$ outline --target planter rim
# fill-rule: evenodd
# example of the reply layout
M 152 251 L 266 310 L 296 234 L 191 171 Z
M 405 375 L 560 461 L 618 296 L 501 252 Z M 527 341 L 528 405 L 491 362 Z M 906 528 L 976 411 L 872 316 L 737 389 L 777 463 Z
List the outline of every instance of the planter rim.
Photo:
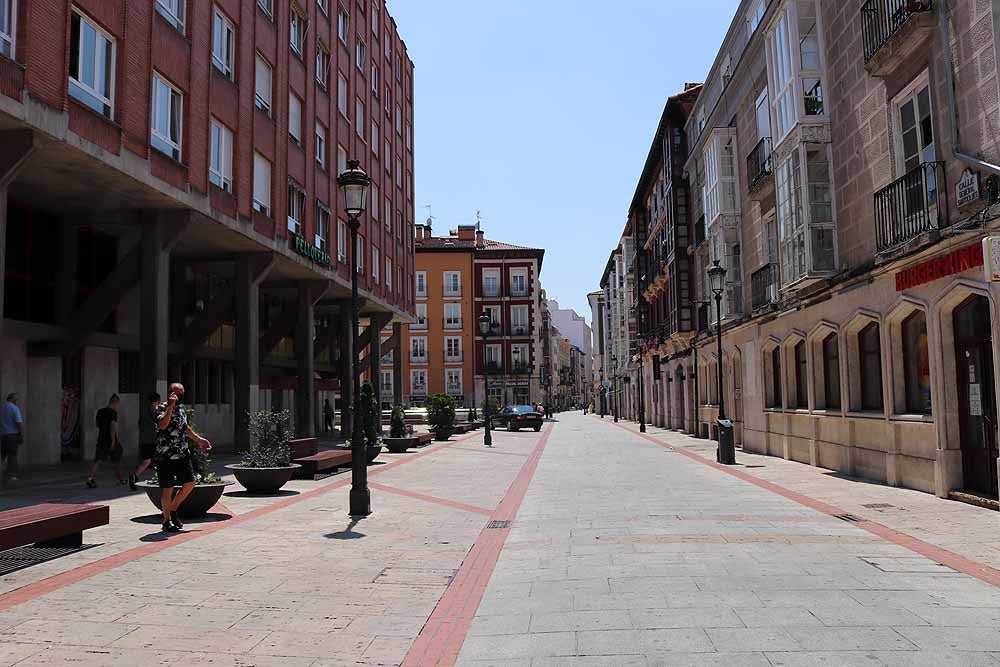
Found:
M 293 463 L 287 466 L 265 467 L 257 467 L 245 466 L 241 464 L 228 464 L 223 467 L 232 470 L 259 470 L 264 471 L 297 469 L 302 467 L 301 464 Z
M 196 488 L 207 488 L 219 486 L 228 486 L 233 485 L 237 482 L 231 481 L 221 481 L 223 482 L 202 483 L 196 484 Z M 150 488 L 161 488 L 158 483 L 154 483 L 149 481 L 136 482 L 136 487 L 145 489 Z

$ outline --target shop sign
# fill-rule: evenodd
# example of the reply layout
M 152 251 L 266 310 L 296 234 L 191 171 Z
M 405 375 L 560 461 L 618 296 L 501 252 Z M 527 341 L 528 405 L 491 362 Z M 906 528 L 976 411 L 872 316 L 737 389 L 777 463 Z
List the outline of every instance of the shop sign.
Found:
M 956 250 L 944 255 L 927 260 L 896 273 L 896 291 L 898 292 L 917 287 L 951 275 L 964 272 L 970 269 L 984 265 L 983 246 L 977 243 Z
M 309 243 L 305 238 L 300 235 L 292 233 L 292 247 L 295 252 L 323 266 L 329 266 L 331 262 L 330 255 L 313 244 Z
M 980 199 L 980 180 L 979 173 L 966 168 L 956 186 L 956 200 L 959 207 L 967 206 L 974 203 Z

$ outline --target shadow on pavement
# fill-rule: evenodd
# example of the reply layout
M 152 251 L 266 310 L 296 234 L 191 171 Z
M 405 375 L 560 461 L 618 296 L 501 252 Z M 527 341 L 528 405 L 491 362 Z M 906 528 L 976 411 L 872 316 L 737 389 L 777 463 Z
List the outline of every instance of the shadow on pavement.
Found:
M 257 494 L 246 491 L 235 491 L 224 493 L 224 496 L 228 497 L 245 498 L 274 498 L 289 497 L 299 495 L 299 491 L 284 489 L 275 493 L 263 494 Z
M 232 516 L 228 514 L 216 513 L 209 513 L 202 517 L 192 518 L 185 518 L 181 515 L 185 525 L 196 525 L 204 523 L 213 523 L 230 520 Z M 135 523 L 154 525 L 152 524 L 160 525 L 163 520 L 161 512 L 132 518 L 131 521 Z
M 363 519 L 353 517 L 347 527 L 342 531 L 331 533 L 323 536 L 329 539 L 346 540 L 360 539 L 366 537 L 366 534 L 354 531 L 355 526 Z

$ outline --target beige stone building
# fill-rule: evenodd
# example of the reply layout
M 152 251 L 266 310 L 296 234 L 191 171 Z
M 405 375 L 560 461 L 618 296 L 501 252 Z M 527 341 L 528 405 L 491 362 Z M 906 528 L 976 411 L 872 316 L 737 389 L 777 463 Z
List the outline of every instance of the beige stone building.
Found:
M 697 260 L 698 359 L 655 338 L 644 361 L 646 415 L 659 424 L 713 436 L 719 401 L 715 331 L 718 318 L 706 271 L 717 260 L 727 271 L 722 301 L 724 402 L 743 448 L 940 495 L 997 497 L 997 342 L 1000 338 L 1000 286 L 987 280 L 982 241 L 999 232 L 1000 108 L 996 62 L 999 18 L 992 3 L 973 0 L 743 0 L 687 123 L 687 176 L 694 226 L 690 251 Z

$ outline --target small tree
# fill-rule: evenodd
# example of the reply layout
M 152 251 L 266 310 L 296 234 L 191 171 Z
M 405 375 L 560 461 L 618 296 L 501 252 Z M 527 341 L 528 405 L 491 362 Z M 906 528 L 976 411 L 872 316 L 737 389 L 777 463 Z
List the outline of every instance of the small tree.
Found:
M 498 400 L 495 396 L 490 396 L 483 402 L 482 407 L 484 413 L 484 417 L 488 415 L 491 416 L 496 416 L 500 410 L 500 405 Z
M 362 429 L 365 442 L 368 447 L 374 447 L 379 445 L 379 430 L 378 428 L 381 414 L 372 383 L 366 380 L 362 385 L 360 395 L 360 409 L 362 424 Z
M 290 412 L 286 410 L 277 411 L 266 410 L 249 413 L 248 428 L 255 442 L 248 451 L 243 452 L 241 465 L 252 468 L 264 468 L 287 467 L 291 464 L 288 442 L 293 435 L 289 425 L 291 418 Z
M 441 441 L 446 440 L 453 434 L 456 416 L 455 411 L 455 399 L 445 394 L 436 394 L 430 398 L 428 409 L 428 422 L 431 429 L 435 434 L 435 439 Z
M 467 421 L 470 423 L 474 423 L 478 421 L 478 415 L 475 406 L 469 407 Z
M 402 438 L 406 437 L 406 427 L 403 406 L 396 404 L 392 410 L 390 424 L 390 438 Z

